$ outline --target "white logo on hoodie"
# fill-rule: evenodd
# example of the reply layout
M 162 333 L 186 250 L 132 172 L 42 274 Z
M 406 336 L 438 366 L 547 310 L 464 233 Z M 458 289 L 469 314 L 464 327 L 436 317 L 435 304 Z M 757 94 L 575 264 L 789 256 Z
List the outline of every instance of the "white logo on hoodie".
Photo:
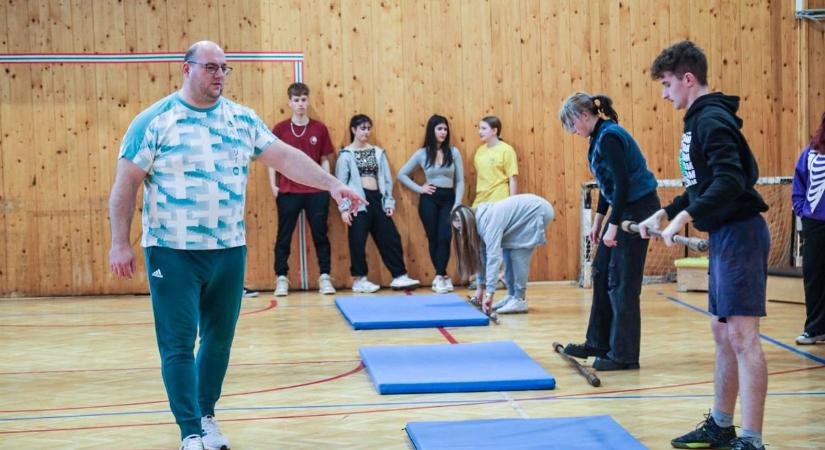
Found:
M 690 147 L 692 140 L 692 135 L 690 131 L 688 131 L 683 134 L 680 147 L 679 162 L 680 168 L 683 178 L 683 183 L 686 188 L 697 184 L 695 170 L 690 158 Z

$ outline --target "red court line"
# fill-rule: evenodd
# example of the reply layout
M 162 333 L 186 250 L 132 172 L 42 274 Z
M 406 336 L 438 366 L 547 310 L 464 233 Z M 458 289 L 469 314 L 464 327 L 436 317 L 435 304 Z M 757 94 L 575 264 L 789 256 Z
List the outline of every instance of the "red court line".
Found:
M 542 396 L 534 397 L 479 401 L 456 404 L 436 405 L 427 405 L 396 408 L 373 409 L 324 413 L 254 417 L 221 419 L 222 422 L 244 422 L 266 420 L 273 420 L 341 416 L 392 412 L 467 406 L 474 406 L 503 403 L 514 401 L 530 401 L 560 399 L 581 396 L 596 396 L 600 395 L 663 389 L 702 384 L 712 384 L 713 380 L 706 381 L 621 390 L 593 392 L 586 392 L 555 396 Z M 126 428 L 156 426 L 165 426 L 174 425 L 174 422 L 157 422 L 153 423 L 146 423 L 90 426 L 27 430 L 0 431 L 0 435 L 11 434 L 70 431 L 101 429 Z M 825 368 L 824 366 L 811 367 L 781 371 L 769 374 L 773 375 Z
M 452 344 L 457 344 L 460 342 L 454 338 L 444 327 L 438 327 L 438 331 L 446 338 L 446 340 Z
M 343 378 L 361 371 L 365 367 L 360 361 L 358 366 L 351 370 L 334 376 L 317 380 L 293 385 L 249 391 L 245 391 L 227 394 L 223 394 L 222 397 L 229 397 L 279 391 L 319 384 L 328 382 Z M 48 408 L 36 409 L 4 410 L 0 410 L 0 413 L 42 412 L 53 411 L 60 411 L 83 410 L 101 408 L 106 408 L 128 406 L 136 406 L 154 404 L 165 403 L 169 400 L 159 400 L 113 404 L 69 407 Z
M 153 366 L 151 367 L 137 367 L 115 368 L 87 369 L 74 369 L 52 370 L 29 371 L 9 372 L 0 372 L 0 376 L 13 375 L 29 375 L 50 374 L 73 373 L 100 372 L 138 371 L 151 370 L 161 370 L 160 366 Z M 358 362 L 361 360 L 353 359 L 345 360 L 319 360 L 297 361 L 254 363 L 246 363 L 230 364 L 229 367 L 243 367 L 289 365 L 322 364 Z
M 155 322 L 138 322 L 136 323 L 113 323 L 91 324 L 0 324 L 0 327 L 17 328 L 65 328 L 88 327 L 111 327 L 126 326 L 149 325 L 153 325 Z M 240 314 L 241 316 L 260 313 L 273 309 L 277 306 L 277 300 L 272 299 L 266 307 L 256 310 L 246 312 Z

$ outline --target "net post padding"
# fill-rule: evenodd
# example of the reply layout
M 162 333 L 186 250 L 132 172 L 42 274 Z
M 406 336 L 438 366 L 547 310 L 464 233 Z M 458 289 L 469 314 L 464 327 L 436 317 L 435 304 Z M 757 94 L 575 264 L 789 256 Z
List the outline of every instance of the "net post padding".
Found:
M 771 248 L 768 262 L 769 266 L 790 266 L 800 250 L 795 248 L 793 236 L 797 229 L 791 203 L 792 177 L 761 177 L 757 182 L 756 188 L 770 207 L 769 211 L 763 214 L 768 224 L 771 240 Z M 582 183 L 580 233 L 580 265 L 578 281 L 580 287 L 591 288 L 592 274 L 592 262 L 595 255 L 596 246 L 591 245 L 587 236 L 594 217 L 598 196 L 598 188 L 596 182 Z M 645 283 L 667 282 L 675 280 L 676 272 L 674 261 L 685 257 L 702 256 L 701 253 L 691 251 L 683 246 L 666 247 L 662 242 L 653 242 L 649 245 L 644 278 Z M 669 204 L 675 196 L 685 191 L 681 179 L 657 180 L 657 192 L 663 205 Z M 707 239 L 707 233 L 703 233 L 688 225 L 685 231 L 686 236 Z

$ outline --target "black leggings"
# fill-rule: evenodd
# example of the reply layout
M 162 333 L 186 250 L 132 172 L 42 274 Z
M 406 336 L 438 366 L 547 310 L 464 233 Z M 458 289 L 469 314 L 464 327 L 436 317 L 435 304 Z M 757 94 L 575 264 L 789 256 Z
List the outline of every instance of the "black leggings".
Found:
M 452 232 L 450 214 L 455 201 L 455 190 L 451 188 L 437 188 L 432 195 L 420 194 L 419 213 L 429 244 L 429 253 L 436 275 L 447 276 L 446 271 L 450 256 L 450 247 Z

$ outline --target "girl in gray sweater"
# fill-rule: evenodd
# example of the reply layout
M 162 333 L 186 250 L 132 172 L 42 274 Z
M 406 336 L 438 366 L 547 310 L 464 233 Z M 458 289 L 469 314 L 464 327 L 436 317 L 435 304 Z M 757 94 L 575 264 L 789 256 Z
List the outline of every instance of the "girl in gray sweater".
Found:
M 432 289 L 437 293 L 447 293 L 454 290 L 453 284 L 446 271 L 450 256 L 450 243 L 452 235 L 450 223 L 450 211 L 461 203 L 464 189 L 464 176 L 462 159 L 459 150 L 451 145 L 448 121 L 444 116 L 433 115 L 427 123 L 423 147 L 417 150 L 400 170 L 398 176 L 399 181 L 414 192 L 420 194 L 419 213 L 429 244 L 429 254 L 435 270 L 435 277 L 432 283 Z M 408 176 L 419 166 L 424 173 L 426 182 L 422 185 L 418 185 Z
M 501 314 L 527 312 L 526 287 L 531 257 L 535 247 L 546 243 L 545 230 L 554 217 L 553 207 L 546 199 L 533 194 L 519 194 L 494 203 L 487 202 L 479 204 L 476 212 L 464 205 L 457 206 L 452 213 L 452 225 L 455 231 L 454 243 L 459 274 L 463 280 L 473 275 L 478 278 L 475 298 L 480 300 L 483 311 L 494 309 Z M 503 260 L 508 294 L 500 302 L 492 303 L 499 276 L 499 268 Z M 482 285 L 487 289 L 482 300 Z

